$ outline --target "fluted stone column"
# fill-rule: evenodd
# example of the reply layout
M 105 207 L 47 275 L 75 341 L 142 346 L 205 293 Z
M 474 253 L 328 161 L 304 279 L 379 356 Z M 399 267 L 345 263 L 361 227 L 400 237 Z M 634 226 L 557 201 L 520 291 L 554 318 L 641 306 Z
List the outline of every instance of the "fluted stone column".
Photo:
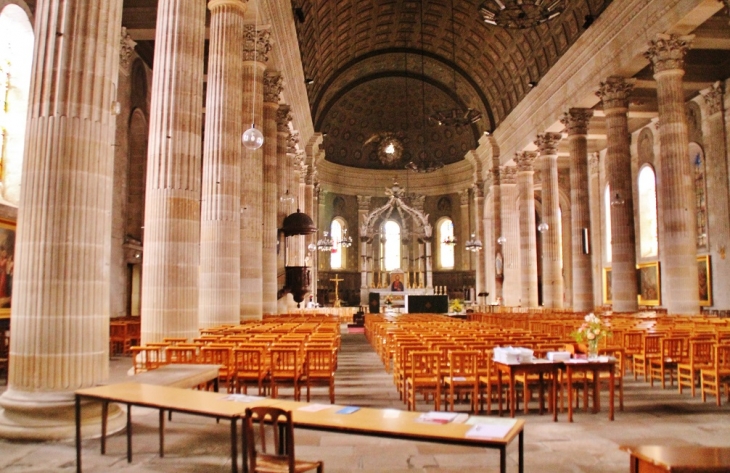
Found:
M 483 242 L 487 242 L 483 232 L 484 224 L 484 201 L 483 182 L 478 181 L 474 188 L 475 214 L 475 234 L 476 238 Z M 485 267 L 486 261 L 485 255 L 488 254 L 484 246 L 481 251 L 475 252 L 475 261 L 476 285 L 475 290 L 478 303 L 484 302 L 478 297 L 478 293 L 487 292 L 486 285 Z
M 628 114 L 629 97 L 634 85 L 619 77 L 610 77 L 602 84 L 597 94 L 601 99 L 606 118 L 607 140 L 606 164 L 607 168 L 607 180 L 610 186 L 611 198 L 610 214 L 611 222 L 612 268 L 612 292 L 613 310 L 617 312 L 636 311 L 638 307 L 637 296 L 635 232 L 634 224 L 630 146 L 630 137 L 628 129 Z
M 370 207 L 371 196 L 357 195 L 358 211 L 358 220 L 361 224 L 358 230 L 359 234 L 360 250 L 359 254 L 361 275 L 360 296 L 361 305 L 368 305 L 368 295 L 371 278 L 371 260 L 368 259 L 368 244 L 371 238 L 367 233 L 367 228 L 361 223 L 365 221 L 365 216 L 369 213 Z
M 118 75 L 122 1 L 99 2 L 92 0 L 69 2 L 49 0 L 36 10 L 34 55 L 31 82 L 16 242 L 8 386 L 0 398 L 0 438 L 43 440 L 72 438 L 74 431 L 74 390 L 100 384 L 109 377 L 109 272 L 115 120 L 110 105 L 115 98 L 115 81 Z M 82 427 L 82 436 L 99 435 L 99 408 L 86 410 L 87 420 Z M 111 431 L 123 427 L 118 408 L 113 408 Z
M 562 117 L 561 122 L 566 126 L 570 144 L 570 174 L 571 196 L 572 262 L 572 307 L 574 311 L 589 311 L 593 309 L 593 277 L 590 254 L 585 253 L 583 249 L 583 234 L 584 228 L 588 236 L 590 231 L 590 217 L 588 183 L 587 129 L 589 121 L 593 115 L 593 110 L 572 108 Z
M 290 106 L 282 103 L 278 108 L 276 116 L 277 130 L 277 192 L 279 199 L 277 206 L 277 226 L 281 228 L 284 218 L 295 211 L 296 197 L 293 193 L 292 178 L 292 167 L 293 155 L 289 153 L 287 143 L 290 131 L 288 124 L 293 118 L 290 112 Z
M 516 154 L 514 159 L 517 166 L 517 183 L 519 199 L 520 258 L 521 262 L 521 298 L 523 307 L 538 307 L 538 285 L 536 239 L 535 203 L 534 198 L 534 173 L 533 164 L 537 156 L 537 152 L 526 151 Z
M 465 248 L 465 243 L 470 236 L 470 232 L 469 228 L 470 224 L 469 219 L 469 190 L 466 189 L 459 193 L 460 201 L 460 238 L 462 240 L 458 242 L 457 248 L 460 248 L 461 270 L 469 270 L 470 256 L 470 251 Z
M 283 79 L 280 73 L 276 72 L 266 71 L 264 78 L 264 104 L 263 131 L 264 135 L 263 154 L 263 237 L 262 273 L 263 285 L 263 314 L 275 314 L 277 310 L 277 256 L 276 252 L 277 236 L 277 215 L 278 203 L 277 168 L 278 164 L 277 151 L 277 114 L 279 106 L 279 97 L 283 87 Z
M 491 227 L 491 241 L 490 243 L 492 251 L 490 260 L 487 264 L 494 268 L 493 277 L 494 290 L 488 292 L 492 293 L 492 300 L 498 302 L 502 302 L 502 286 L 504 274 L 503 269 L 503 260 L 502 249 L 497 240 L 502 234 L 501 205 L 501 169 L 496 165 L 490 172 L 491 179 L 490 192 L 492 196 L 492 205 L 491 212 L 492 216 Z
M 563 308 L 563 279 L 561 269 L 560 253 L 559 212 L 559 189 L 557 160 L 558 156 L 557 149 L 558 143 L 563 136 L 559 133 L 547 132 L 538 136 L 535 143 L 538 147 L 542 165 L 542 189 L 543 221 L 548 225 L 548 229 L 542 234 L 543 242 L 543 305 L 548 308 Z
M 519 214 L 517 206 L 518 192 L 516 182 L 517 167 L 502 167 L 500 171 L 501 177 L 500 191 L 501 197 L 501 206 L 502 235 L 505 239 L 501 246 L 503 258 L 503 266 L 504 276 L 502 292 L 503 296 L 503 305 L 512 307 L 521 305 L 521 289 L 520 238 Z
M 593 280 L 593 302 L 595 307 L 599 307 L 603 304 L 602 265 L 603 246 L 601 216 L 601 211 L 602 193 L 600 183 L 600 165 L 598 153 L 594 153 L 588 158 L 589 168 L 589 205 L 591 225 L 590 235 L 591 257 Z
M 656 39 L 650 42 L 649 48 L 645 55 L 652 63 L 657 87 L 661 174 L 661 204 L 663 208 L 662 230 L 664 234 L 663 263 L 663 303 L 667 308 L 669 314 L 695 314 L 699 312 L 699 290 L 696 257 L 696 208 L 694 204 L 693 173 L 690 166 L 688 136 L 682 79 L 684 75 L 684 56 L 689 48 L 692 37 L 679 37 L 672 35 L 659 34 Z
M 243 101 L 240 85 L 243 68 L 243 39 L 244 19 L 247 3 L 240 0 L 213 0 L 207 5 L 211 12 L 206 108 L 201 210 L 199 327 L 206 327 L 239 323 L 240 265 L 240 185 L 242 152 L 241 135 L 244 130 L 240 120 Z
M 256 150 L 244 150 L 244 163 L 241 175 L 241 267 L 240 320 L 260 320 L 263 313 L 263 271 L 262 267 L 263 253 L 263 147 Z M 244 101 L 241 119 L 247 130 L 252 122 L 262 132 L 263 116 L 263 103 L 264 73 L 269 52 L 271 48 L 269 31 L 265 29 L 256 29 L 255 25 L 247 24 L 244 29 L 244 68 L 242 82 Z
M 721 82 L 716 82 L 713 86 L 701 92 L 707 107 L 707 112 L 704 118 L 704 125 L 709 131 L 708 135 L 709 139 L 705 141 L 705 153 L 706 169 L 713 171 L 706 173 L 707 185 L 707 195 L 708 225 L 710 229 L 730 229 L 730 212 L 728 206 L 728 174 L 726 146 L 723 115 L 724 111 L 723 103 L 724 97 L 723 86 Z M 718 254 L 721 247 L 727 247 L 729 237 L 728 232 L 721 231 L 711 235 L 710 247 L 713 255 L 713 271 L 717 274 L 722 274 L 723 267 L 730 263 Z M 730 300 L 730 295 L 723 291 L 716 290 L 712 293 L 714 306 L 726 306 Z M 718 288 L 718 278 L 713 278 L 713 284 Z
M 161 341 L 163 337 L 184 337 L 190 339 L 198 335 L 198 307 L 201 176 L 201 149 L 203 74 L 203 50 L 205 35 L 205 4 L 180 0 L 159 1 L 155 45 L 156 72 L 153 77 L 148 154 L 142 293 L 141 319 L 142 343 Z

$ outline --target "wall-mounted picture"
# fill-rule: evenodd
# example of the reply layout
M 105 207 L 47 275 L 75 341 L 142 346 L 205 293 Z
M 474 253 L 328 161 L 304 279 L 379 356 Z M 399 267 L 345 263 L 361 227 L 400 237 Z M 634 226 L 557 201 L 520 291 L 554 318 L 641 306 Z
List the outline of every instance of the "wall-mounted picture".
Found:
M 16 226 L 14 222 L 0 219 L 0 318 L 6 318 L 10 316 L 12 302 L 11 298 L 14 267 L 15 233 Z
M 612 268 L 608 267 L 603 268 L 603 304 L 612 304 Z
M 660 305 L 661 293 L 659 262 L 652 262 L 637 265 L 637 281 L 639 289 L 638 300 L 639 305 L 648 306 L 656 306 Z
M 697 256 L 699 291 L 699 298 L 700 306 L 712 306 L 712 289 L 711 268 L 710 255 Z

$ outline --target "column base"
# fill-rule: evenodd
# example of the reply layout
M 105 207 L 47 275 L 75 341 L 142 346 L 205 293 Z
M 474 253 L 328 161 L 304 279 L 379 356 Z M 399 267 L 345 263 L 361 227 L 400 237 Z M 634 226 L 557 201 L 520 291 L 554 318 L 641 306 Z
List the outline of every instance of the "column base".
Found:
M 75 410 L 73 393 L 61 392 L 37 393 L 20 392 L 9 389 L 0 398 L 0 438 L 30 441 L 54 441 L 75 439 Z M 82 438 L 95 438 L 101 436 L 101 402 L 83 402 L 82 407 Z M 109 404 L 107 421 L 107 436 L 122 430 L 126 427 L 126 417 L 119 405 Z

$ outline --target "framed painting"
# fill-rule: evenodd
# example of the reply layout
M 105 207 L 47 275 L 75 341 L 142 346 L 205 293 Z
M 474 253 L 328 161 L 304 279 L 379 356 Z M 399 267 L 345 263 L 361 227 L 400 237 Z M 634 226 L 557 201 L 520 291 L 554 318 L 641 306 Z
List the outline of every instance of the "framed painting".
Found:
M 603 270 L 603 304 L 612 304 L 612 268 L 606 266 Z
M 699 306 L 712 306 L 712 285 L 711 266 L 710 255 L 697 256 L 699 291 Z
M 638 304 L 645 306 L 656 306 L 660 305 L 661 297 L 659 262 L 652 262 L 650 263 L 644 263 L 637 265 L 637 281 L 639 290 L 638 297 Z
M 12 302 L 11 298 L 12 294 L 12 284 L 14 268 L 14 256 L 15 244 L 16 224 L 11 221 L 0 219 L 0 318 L 6 318 L 10 317 Z

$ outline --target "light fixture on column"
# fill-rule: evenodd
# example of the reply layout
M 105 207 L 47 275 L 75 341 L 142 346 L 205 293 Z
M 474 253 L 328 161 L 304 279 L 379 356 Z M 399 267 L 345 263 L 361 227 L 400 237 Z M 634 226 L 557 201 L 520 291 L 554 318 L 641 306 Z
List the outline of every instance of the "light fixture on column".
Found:
M 253 82 L 253 89 L 251 105 L 252 111 L 252 120 L 251 127 L 243 133 L 242 138 L 243 146 L 252 151 L 259 149 L 263 145 L 264 137 L 261 131 L 255 128 L 255 112 L 256 90 L 256 60 L 258 45 L 258 11 L 257 9 L 255 18 L 254 39 L 254 51 Z
M 477 238 L 476 237 L 475 233 L 471 233 L 471 237 L 470 238 L 465 244 L 465 249 L 469 251 L 476 252 L 482 250 L 483 246 L 481 241 Z
M 507 241 L 506 237 L 502 236 L 501 236 L 497 239 L 497 243 L 500 245 L 503 245 Z
M 561 14 L 565 9 L 566 4 L 565 0 L 487 0 L 478 8 L 484 22 L 491 25 L 514 29 L 522 29 L 531 28 L 550 20 Z
M 537 230 L 541 233 L 543 233 L 549 229 L 549 225 L 547 223 L 543 222 L 542 222 L 537 226 Z
M 615 192 L 614 196 L 610 203 L 611 206 L 621 206 L 625 204 L 625 200 L 621 198 L 621 196 L 619 192 Z

